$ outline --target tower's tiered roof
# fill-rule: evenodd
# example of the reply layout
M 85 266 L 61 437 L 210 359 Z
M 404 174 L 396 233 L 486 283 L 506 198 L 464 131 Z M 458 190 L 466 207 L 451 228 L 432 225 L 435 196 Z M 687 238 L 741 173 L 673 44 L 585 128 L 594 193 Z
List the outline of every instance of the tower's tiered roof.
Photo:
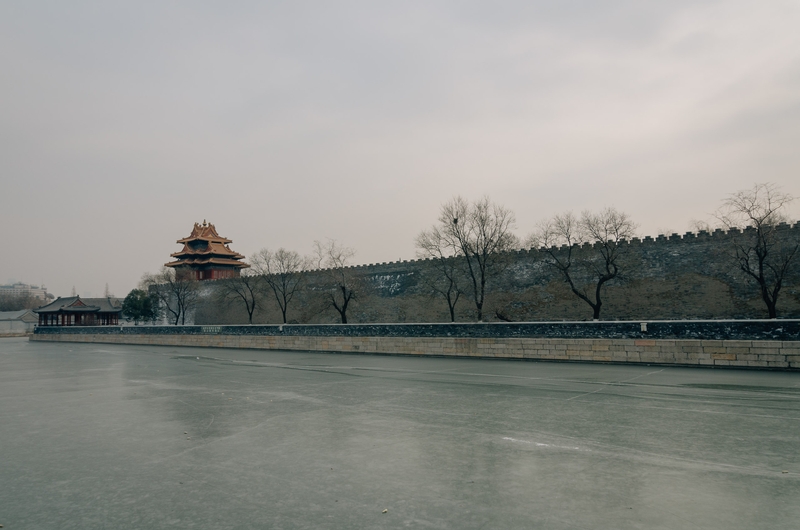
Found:
M 183 244 L 183 249 L 170 255 L 177 260 L 164 264 L 168 267 L 188 267 L 195 268 L 207 266 L 222 266 L 226 268 L 233 268 L 240 269 L 250 267 L 245 263 L 240 262 L 245 256 L 230 249 L 229 245 L 232 240 L 219 236 L 214 225 L 205 221 L 201 224 L 195 223 L 192 232 L 188 237 L 177 240 L 178 244 Z

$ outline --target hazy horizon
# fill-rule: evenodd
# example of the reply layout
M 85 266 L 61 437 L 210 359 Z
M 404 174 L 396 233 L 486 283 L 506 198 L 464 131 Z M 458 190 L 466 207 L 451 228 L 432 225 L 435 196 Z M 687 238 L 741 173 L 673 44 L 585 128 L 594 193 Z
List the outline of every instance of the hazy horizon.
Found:
M 800 197 L 800 34 L 800 5 L 790 2 L 676 2 L 650 5 L 633 2 L 411 2 L 391 6 L 361 1 L 215 4 L 206 2 L 105 4 L 78 0 L 69 4 L 13 1 L 0 5 L 0 53 L 4 74 L 0 89 L 1 220 L 11 235 L 0 258 L 0 283 L 11 279 L 46 286 L 54 295 L 102 296 L 106 283 L 116 296 L 125 296 L 146 272 L 156 272 L 197 222 L 209 221 L 246 257 L 264 247 L 311 252 L 313 241 L 333 238 L 356 250 L 355 264 L 415 258 L 414 237 L 436 221 L 440 205 L 457 194 L 473 200 L 484 195 L 516 212 L 519 237 L 524 238 L 540 220 L 558 213 L 613 206 L 631 215 L 643 236 L 666 230 L 685 233 L 692 219 L 706 219 L 727 194 L 769 181 Z M 796 221 L 800 207 L 796 202 L 788 214 Z

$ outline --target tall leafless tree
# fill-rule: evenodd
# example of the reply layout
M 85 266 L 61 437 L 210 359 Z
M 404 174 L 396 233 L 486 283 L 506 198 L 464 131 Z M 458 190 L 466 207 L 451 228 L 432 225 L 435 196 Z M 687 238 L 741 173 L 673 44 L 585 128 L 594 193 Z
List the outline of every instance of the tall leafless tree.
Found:
M 447 245 L 444 237 L 438 227 L 435 226 L 429 230 L 421 232 L 416 239 L 417 253 L 418 257 L 427 260 L 421 272 L 422 281 L 437 295 L 442 297 L 447 303 L 451 321 L 455 323 L 455 314 L 456 306 L 463 293 L 462 285 L 464 281 L 462 261 L 455 257 L 451 248 Z
M 540 224 L 538 229 L 528 239 L 528 244 L 542 252 L 546 263 L 559 272 L 574 294 L 591 307 L 594 320 L 599 320 L 603 303 L 601 296 L 602 290 L 605 285 L 619 276 L 623 265 L 621 258 L 626 251 L 627 241 L 635 236 L 636 225 L 627 215 L 612 208 L 607 208 L 599 213 L 584 211 L 579 219 L 571 212 L 555 216 Z M 592 249 L 581 249 L 580 245 L 589 243 Z
M 318 241 L 314 241 L 314 257 L 315 265 L 327 273 L 330 287 L 326 294 L 327 300 L 339 314 L 343 324 L 347 324 L 347 311 L 350 304 L 357 296 L 357 281 L 349 268 L 351 259 L 355 256 L 355 251 L 351 248 L 342 246 L 335 240 L 328 240 L 324 243 Z
M 254 314 L 261 304 L 261 289 L 263 277 L 252 269 L 244 269 L 238 277 L 225 279 L 219 281 L 219 293 L 224 301 L 231 303 L 242 303 L 244 306 L 248 315 L 248 323 L 252 324 Z
M 767 307 L 769 318 L 777 318 L 777 303 L 783 283 L 797 261 L 799 241 L 782 236 L 781 229 L 788 220 L 786 208 L 796 198 L 780 191 L 779 187 L 771 183 L 758 183 L 750 189 L 735 192 L 723 201 L 721 208 L 714 215 L 729 232 L 733 245 L 734 258 L 740 270 L 758 285 L 762 299 Z M 741 232 L 737 228 L 745 228 Z
M 303 257 L 297 252 L 281 248 L 276 251 L 272 251 L 268 249 L 262 249 L 250 259 L 253 267 L 273 293 L 282 314 L 283 324 L 287 323 L 287 313 L 289 305 L 295 295 L 302 287 L 305 277 L 305 272 L 309 266 L 309 259 Z
M 456 196 L 441 207 L 438 223 L 430 231 L 421 233 L 417 240 L 426 239 L 439 245 L 440 249 L 435 253 L 447 257 L 454 257 L 461 262 L 463 272 L 467 280 L 467 291 L 470 295 L 475 306 L 477 320 L 482 322 L 485 299 L 486 286 L 490 279 L 500 274 L 506 269 L 509 262 L 507 252 L 518 246 L 518 238 L 511 232 L 515 226 L 515 217 L 513 212 L 485 197 L 471 203 L 460 196 Z M 428 252 L 420 247 L 423 252 Z
M 185 324 L 186 314 L 195 308 L 198 300 L 199 294 L 198 282 L 191 275 L 183 274 L 177 274 L 174 269 L 163 267 L 157 274 L 144 274 L 141 283 L 144 290 L 155 294 L 163 308 L 170 317 L 174 325 Z

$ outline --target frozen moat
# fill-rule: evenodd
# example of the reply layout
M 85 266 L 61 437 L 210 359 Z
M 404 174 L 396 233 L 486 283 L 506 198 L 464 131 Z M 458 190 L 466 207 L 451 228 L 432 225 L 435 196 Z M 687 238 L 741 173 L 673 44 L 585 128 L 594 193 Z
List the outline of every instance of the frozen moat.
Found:
M 240 528 L 666 529 L 797 529 L 800 519 L 800 374 L 730 370 L 344 355 L 309 353 L 31 342 L 24 339 L 0 339 L 0 522 L 5 529 Z

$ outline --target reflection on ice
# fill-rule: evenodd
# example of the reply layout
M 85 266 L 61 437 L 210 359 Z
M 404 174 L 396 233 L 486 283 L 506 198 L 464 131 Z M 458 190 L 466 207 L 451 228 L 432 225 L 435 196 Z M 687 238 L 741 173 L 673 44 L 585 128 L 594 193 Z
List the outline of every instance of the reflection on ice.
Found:
M 514 442 L 534 445 L 538 447 L 550 447 L 560 449 L 566 449 L 584 451 L 590 451 L 587 449 L 583 449 L 579 447 L 571 446 L 563 446 L 530 441 L 517 439 L 510 437 L 503 437 L 503 440 Z

